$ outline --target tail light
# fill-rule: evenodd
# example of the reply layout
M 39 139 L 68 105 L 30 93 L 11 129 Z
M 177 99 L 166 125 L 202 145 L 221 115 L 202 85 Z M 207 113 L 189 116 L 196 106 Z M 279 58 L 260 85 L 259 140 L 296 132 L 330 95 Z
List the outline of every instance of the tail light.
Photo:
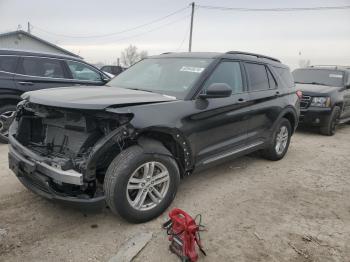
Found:
M 302 91 L 298 90 L 297 92 L 296 90 L 296 95 L 297 95 L 299 99 L 301 99 L 303 94 L 302 95 Z

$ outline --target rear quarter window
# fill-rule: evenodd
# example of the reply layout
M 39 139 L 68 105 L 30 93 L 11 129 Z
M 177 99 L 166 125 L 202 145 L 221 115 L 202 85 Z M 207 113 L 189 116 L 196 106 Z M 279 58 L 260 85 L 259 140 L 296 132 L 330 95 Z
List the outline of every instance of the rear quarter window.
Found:
M 289 69 L 290 68 L 282 68 L 273 66 L 273 68 L 276 73 L 280 79 L 283 85 L 289 88 L 292 87 L 294 87 L 294 80 L 292 75 Z
M 8 72 L 13 73 L 15 72 L 18 58 L 15 56 L 0 56 L 0 71 Z

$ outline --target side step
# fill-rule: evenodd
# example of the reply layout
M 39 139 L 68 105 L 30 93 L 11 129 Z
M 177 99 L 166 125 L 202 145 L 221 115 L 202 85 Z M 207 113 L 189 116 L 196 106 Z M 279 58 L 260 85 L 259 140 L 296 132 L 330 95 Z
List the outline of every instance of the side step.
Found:
M 339 124 L 343 124 L 349 122 L 350 122 L 350 117 L 342 119 L 339 120 Z
M 227 151 L 223 153 L 209 158 L 204 160 L 204 161 L 201 163 L 205 165 L 218 160 L 243 152 L 248 150 L 259 146 L 263 144 L 265 142 L 261 141 L 257 141 L 257 142 L 250 144 L 244 146 L 230 151 Z

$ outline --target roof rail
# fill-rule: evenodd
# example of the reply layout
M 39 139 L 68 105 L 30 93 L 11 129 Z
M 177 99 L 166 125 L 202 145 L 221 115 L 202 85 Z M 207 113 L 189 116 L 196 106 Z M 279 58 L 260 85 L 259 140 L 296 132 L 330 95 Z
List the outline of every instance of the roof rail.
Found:
M 336 70 L 338 67 L 342 67 L 340 68 L 345 67 L 347 66 L 333 65 L 311 65 L 307 67 L 334 67 Z
M 245 55 L 254 56 L 258 58 L 263 58 L 271 60 L 278 62 L 282 62 L 281 61 L 275 58 L 263 55 L 252 53 L 247 52 L 233 51 L 229 51 L 225 53 L 228 54 L 232 54 Z

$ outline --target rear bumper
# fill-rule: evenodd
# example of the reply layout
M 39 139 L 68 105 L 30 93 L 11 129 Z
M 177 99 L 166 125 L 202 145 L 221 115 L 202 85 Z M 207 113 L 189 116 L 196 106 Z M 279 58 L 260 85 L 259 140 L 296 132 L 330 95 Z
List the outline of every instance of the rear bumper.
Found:
M 302 126 L 323 126 L 326 124 L 327 118 L 332 112 L 332 108 L 322 108 L 309 107 L 309 108 L 300 110 L 299 125 Z
M 76 172 L 66 172 L 50 166 L 43 162 L 44 159 L 37 155 L 33 152 L 23 146 L 14 138 L 10 131 L 9 138 L 10 142 L 8 155 L 9 161 L 9 168 L 12 170 L 23 185 L 33 192 L 47 199 L 56 201 L 67 205 L 85 209 L 99 209 L 105 206 L 105 196 L 99 196 L 91 198 L 87 197 L 73 197 L 60 192 L 55 191 L 52 186 L 53 181 L 57 181 L 75 185 L 83 185 L 83 180 L 82 175 Z

